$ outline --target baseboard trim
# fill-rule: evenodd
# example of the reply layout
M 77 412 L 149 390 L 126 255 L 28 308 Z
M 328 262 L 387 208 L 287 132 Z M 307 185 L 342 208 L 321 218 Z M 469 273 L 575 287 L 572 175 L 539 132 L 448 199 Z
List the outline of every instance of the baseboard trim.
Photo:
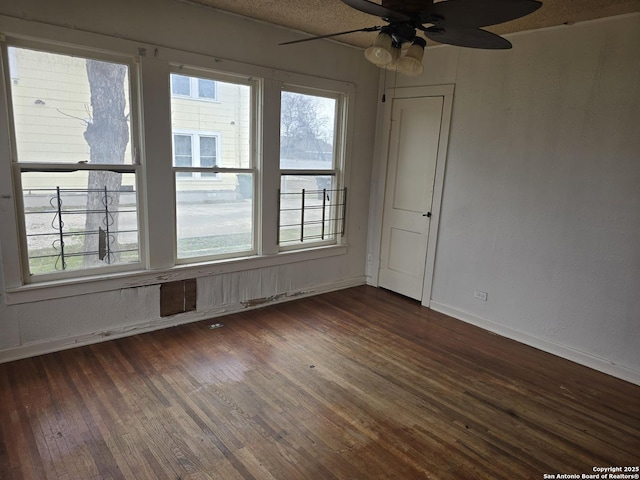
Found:
M 431 301 L 430 308 L 434 310 L 502 336 L 554 355 L 637 385 L 640 385 L 640 371 L 635 370 L 606 360 L 575 349 L 518 331 L 464 311 L 437 302 Z
M 257 304 L 252 304 L 248 302 L 224 305 L 208 309 L 186 313 L 142 323 L 113 328 L 109 330 L 61 338 L 13 347 L 0 351 L 0 363 L 4 363 L 69 349 L 103 342 L 200 321 L 217 318 L 227 315 L 312 296 L 362 285 L 366 284 L 366 278 L 362 276 L 352 278 L 285 293 L 266 300 Z

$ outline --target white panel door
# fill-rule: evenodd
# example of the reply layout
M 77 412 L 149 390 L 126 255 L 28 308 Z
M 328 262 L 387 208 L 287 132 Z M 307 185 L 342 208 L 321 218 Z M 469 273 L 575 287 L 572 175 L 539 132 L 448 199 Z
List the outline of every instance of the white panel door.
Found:
M 443 96 L 412 98 L 394 98 L 391 110 L 391 127 L 388 154 L 388 161 L 382 231 L 379 282 L 380 286 L 418 300 L 422 300 L 431 212 L 443 110 Z

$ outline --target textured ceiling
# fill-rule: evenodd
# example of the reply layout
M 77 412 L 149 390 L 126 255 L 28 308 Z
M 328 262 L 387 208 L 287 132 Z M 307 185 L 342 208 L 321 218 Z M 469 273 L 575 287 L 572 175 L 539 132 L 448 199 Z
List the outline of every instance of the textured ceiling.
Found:
M 191 3 L 196 3 L 300 31 L 313 35 L 321 35 L 385 24 L 381 19 L 350 8 L 340 0 L 185 0 Z M 544 4 L 539 10 L 525 17 L 509 22 L 486 28 L 494 33 L 503 34 L 536 29 L 569 23 L 573 23 L 640 11 L 640 0 L 541 0 Z M 356 33 L 335 37 L 334 40 L 361 47 L 367 47 L 374 41 L 376 33 Z M 304 34 L 296 35 L 292 33 L 291 39 L 304 38 Z

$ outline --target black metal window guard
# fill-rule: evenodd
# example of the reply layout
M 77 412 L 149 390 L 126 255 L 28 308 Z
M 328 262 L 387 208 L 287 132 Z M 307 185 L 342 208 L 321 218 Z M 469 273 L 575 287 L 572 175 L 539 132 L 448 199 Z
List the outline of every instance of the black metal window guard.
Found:
M 30 211 L 25 207 L 25 221 L 27 232 L 27 241 L 52 237 L 50 253 L 31 255 L 31 248 L 28 257 L 30 262 L 37 259 L 55 258 L 55 270 L 66 270 L 68 266 L 68 260 L 73 257 L 86 257 L 97 256 L 98 260 L 108 264 L 114 264 L 119 255 L 128 252 L 136 252 L 136 261 L 139 253 L 136 240 L 136 248 L 120 248 L 118 236 L 124 234 L 135 234 L 137 239 L 138 228 L 118 230 L 116 223 L 119 214 L 133 213 L 137 215 L 137 209 L 119 208 L 119 202 L 114 203 L 114 196 L 118 196 L 123 193 L 132 193 L 127 190 L 108 190 L 106 186 L 98 189 L 78 189 L 62 188 L 58 186 L 54 189 L 30 189 L 28 194 L 46 195 L 47 191 L 52 193 L 49 202 L 51 209 Z M 85 216 L 97 214 L 100 224 L 96 230 L 81 230 L 69 231 L 64 221 L 73 216 Z M 63 199 L 66 195 L 84 196 L 88 199 L 91 194 L 100 195 L 100 207 L 94 209 L 65 207 Z M 85 238 L 97 234 L 97 248 L 89 251 L 70 251 L 65 248 L 68 239 L 75 237 Z M 32 233 L 34 229 L 30 228 L 29 217 L 36 215 L 53 215 L 50 231 Z M 84 246 L 88 243 L 83 241 Z M 92 245 L 96 244 L 95 240 Z
M 279 190 L 278 227 L 278 244 L 282 245 L 296 243 L 302 243 L 312 241 L 336 240 L 338 235 L 343 236 L 345 231 L 347 195 L 347 188 L 337 189 L 326 189 L 304 189 L 294 192 L 283 192 Z

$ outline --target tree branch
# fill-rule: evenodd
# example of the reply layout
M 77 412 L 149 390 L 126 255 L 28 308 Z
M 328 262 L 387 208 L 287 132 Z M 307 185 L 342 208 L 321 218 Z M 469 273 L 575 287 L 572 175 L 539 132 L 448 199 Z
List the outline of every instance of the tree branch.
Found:
M 79 120 L 86 125 L 89 125 L 91 122 L 85 119 L 68 114 L 62 111 L 61 109 L 57 108 L 56 107 L 56 111 L 61 114 L 67 117 Z M 87 107 L 85 104 L 85 108 L 87 108 Z

